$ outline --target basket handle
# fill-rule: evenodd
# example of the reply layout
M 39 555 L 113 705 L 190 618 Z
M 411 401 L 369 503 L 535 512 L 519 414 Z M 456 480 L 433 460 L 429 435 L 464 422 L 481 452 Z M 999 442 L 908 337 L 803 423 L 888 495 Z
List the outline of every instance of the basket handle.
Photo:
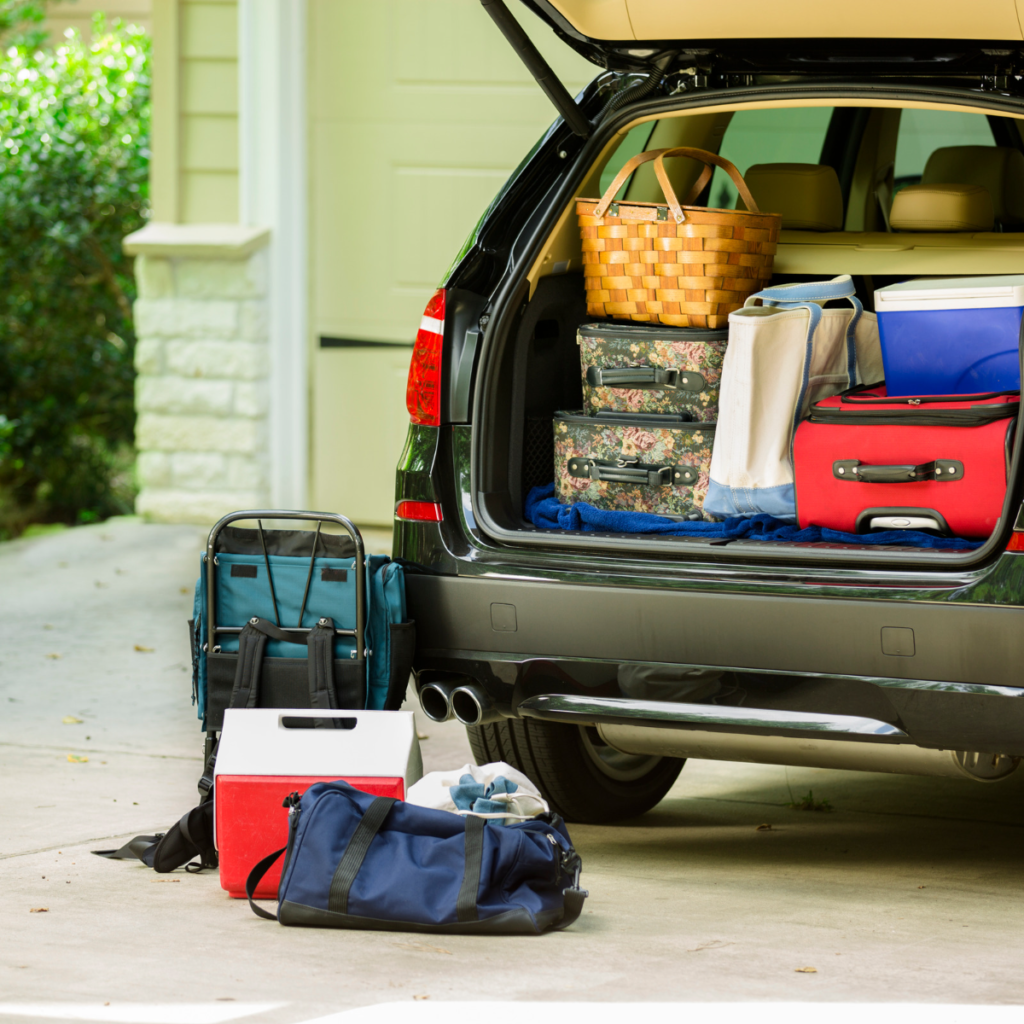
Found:
M 758 214 L 760 211 L 742 176 L 734 164 L 717 154 L 690 146 L 658 150 L 654 159 L 654 170 L 667 202 L 674 215 L 677 224 L 683 223 L 686 218 L 679 204 L 664 167 L 664 157 L 669 156 L 689 157 L 705 164 L 705 168 L 687 199 L 688 204 L 697 196 L 712 174 L 712 165 L 720 167 L 728 174 L 736 186 L 748 212 Z
M 749 212 L 760 213 L 759 209 L 737 168 L 729 161 L 709 151 L 688 147 L 677 147 L 646 151 L 636 155 L 626 162 L 595 207 L 594 216 L 603 218 L 623 183 L 642 164 L 655 161 L 655 173 L 668 205 L 672 211 L 677 223 L 683 223 L 686 218 L 664 169 L 663 160 L 665 156 L 678 156 L 689 157 L 706 165 L 686 200 L 688 206 L 695 200 L 709 180 L 713 172 L 713 164 L 723 168 L 733 180 Z
M 630 175 L 642 164 L 654 160 L 657 156 L 666 153 L 669 149 L 661 149 L 642 152 L 628 160 L 613 180 L 595 208 L 594 215 L 598 217 L 603 217 L 618 191 Z

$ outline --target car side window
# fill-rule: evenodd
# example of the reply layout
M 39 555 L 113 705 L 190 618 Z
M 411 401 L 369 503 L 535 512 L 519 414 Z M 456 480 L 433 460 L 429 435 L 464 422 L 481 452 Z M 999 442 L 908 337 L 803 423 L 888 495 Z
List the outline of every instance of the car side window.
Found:
M 751 165 L 766 163 L 819 163 L 825 138 L 833 112 L 833 107 L 802 107 L 739 111 L 733 117 L 725 133 L 719 154 L 735 164 L 743 175 Z M 735 208 L 737 190 L 728 176 L 721 168 L 716 168 L 711 187 L 709 206 L 722 209 Z
M 625 137 L 602 171 L 600 179 L 600 194 L 603 195 L 618 173 L 628 160 L 642 152 L 644 152 L 658 122 L 653 121 L 640 124 L 630 130 Z M 625 195 L 626 191 L 620 190 L 620 195 Z M 625 186 L 627 191 L 629 182 Z
M 905 186 L 919 183 L 929 156 L 937 149 L 950 146 L 973 145 L 992 146 L 996 144 L 987 115 L 944 110 L 904 109 L 901 114 L 896 147 L 894 192 Z

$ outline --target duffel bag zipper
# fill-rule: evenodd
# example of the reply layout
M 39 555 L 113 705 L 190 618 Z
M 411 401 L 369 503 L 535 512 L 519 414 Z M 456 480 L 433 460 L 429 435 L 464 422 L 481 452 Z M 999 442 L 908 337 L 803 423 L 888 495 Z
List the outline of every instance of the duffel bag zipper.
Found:
M 974 406 L 964 409 L 952 409 L 934 410 L 918 408 L 859 409 L 844 411 L 836 407 L 823 408 L 814 407 L 807 418 L 809 422 L 823 424 L 949 426 L 978 426 L 1004 419 L 1016 417 L 1019 403 L 1001 403 L 989 405 Z
M 284 798 L 282 806 L 289 809 L 288 824 L 288 837 L 284 862 L 282 867 L 281 880 L 279 888 L 283 889 L 295 843 L 295 837 L 301 814 L 301 796 L 296 790 Z
M 884 396 L 871 395 L 869 391 L 854 389 L 840 395 L 841 403 L 856 405 L 902 404 L 917 406 L 924 404 L 947 403 L 959 401 L 984 401 L 1007 396 L 1019 396 L 1020 392 L 1016 389 L 988 393 L 942 396 L 915 396 L 911 397 L 897 396 Z M 880 385 L 871 385 L 872 388 Z

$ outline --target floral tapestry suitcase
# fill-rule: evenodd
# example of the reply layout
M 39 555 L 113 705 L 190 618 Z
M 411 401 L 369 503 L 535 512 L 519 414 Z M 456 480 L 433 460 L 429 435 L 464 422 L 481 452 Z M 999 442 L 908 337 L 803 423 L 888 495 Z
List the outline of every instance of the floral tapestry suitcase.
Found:
M 683 414 L 646 414 L 607 412 L 594 416 L 562 412 L 554 417 L 555 477 L 559 500 L 563 503 L 586 502 L 599 509 L 651 513 L 681 519 L 703 520 L 702 506 L 707 490 L 715 424 L 688 421 Z
M 728 329 L 677 328 L 611 322 L 584 324 L 578 330 L 585 412 L 592 414 L 605 410 L 639 413 L 686 413 L 694 421 L 711 422 L 717 420 L 721 370 L 728 339 Z

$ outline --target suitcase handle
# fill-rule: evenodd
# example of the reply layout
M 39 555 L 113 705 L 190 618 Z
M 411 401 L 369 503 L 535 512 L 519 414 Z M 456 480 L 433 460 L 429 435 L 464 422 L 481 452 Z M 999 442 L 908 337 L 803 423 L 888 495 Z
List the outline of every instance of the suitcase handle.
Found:
M 620 459 L 613 462 L 580 457 L 571 457 L 567 463 L 567 470 L 570 476 L 604 482 L 637 483 L 643 486 L 679 486 L 696 484 L 699 474 L 698 467 L 683 465 L 646 465 L 634 460 Z
M 677 390 L 698 393 L 705 389 L 706 381 L 703 375 L 698 372 L 649 366 L 635 366 L 619 368 L 606 368 L 591 366 L 587 368 L 586 379 L 589 386 L 635 389 Z
M 965 474 L 962 462 L 954 460 L 937 460 L 917 465 L 865 465 L 856 460 L 838 460 L 833 463 L 833 474 L 835 479 L 856 482 L 885 484 L 927 481 L 941 482 L 962 480 Z

